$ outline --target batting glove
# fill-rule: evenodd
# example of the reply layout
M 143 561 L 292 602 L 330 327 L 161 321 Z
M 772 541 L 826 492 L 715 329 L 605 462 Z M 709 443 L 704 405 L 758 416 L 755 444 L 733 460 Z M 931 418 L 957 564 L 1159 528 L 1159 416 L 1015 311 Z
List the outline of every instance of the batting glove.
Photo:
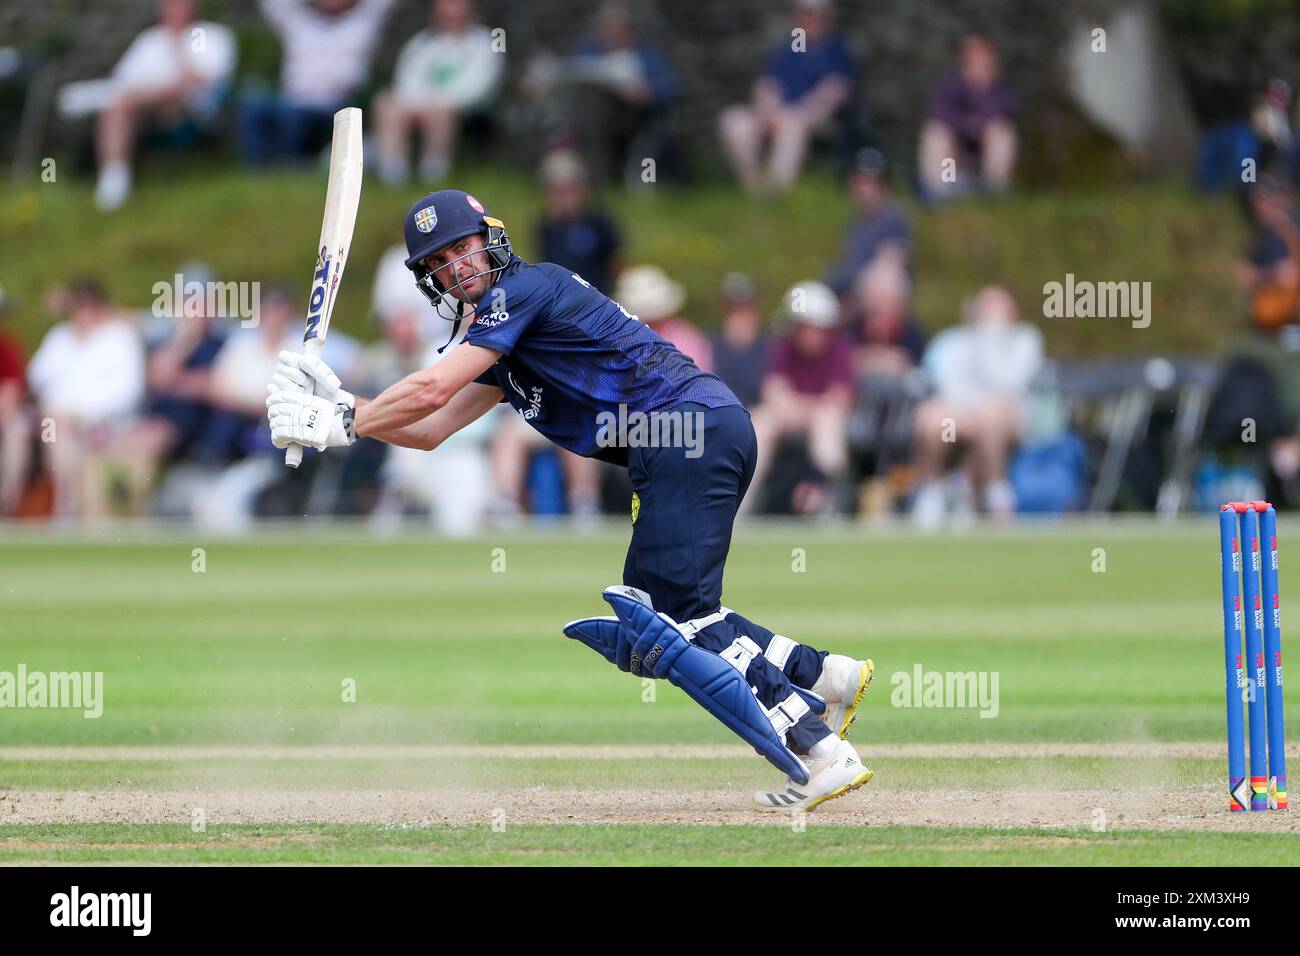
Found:
M 267 387 L 268 395 L 278 392 L 294 392 L 321 397 L 334 404 L 355 405 L 355 398 L 351 393 L 341 388 L 340 379 L 320 357 L 306 353 L 298 353 L 286 350 L 279 353 L 277 367 L 271 382 Z
M 354 406 L 351 402 L 334 404 L 322 397 L 294 391 L 280 391 L 269 394 L 266 404 L 273 445 L 282 449 L 293 443 L 323 451 L 327 448 L 351 445 L 355 439 L 353 426 Z

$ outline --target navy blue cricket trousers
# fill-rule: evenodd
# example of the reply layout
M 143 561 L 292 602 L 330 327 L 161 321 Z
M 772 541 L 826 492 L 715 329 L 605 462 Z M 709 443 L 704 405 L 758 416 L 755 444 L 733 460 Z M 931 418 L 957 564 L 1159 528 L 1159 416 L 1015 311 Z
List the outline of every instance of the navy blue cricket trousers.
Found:
M 632 537 L 625 563 L 623 583 L 648 592 L 655 608 L 682 624 L 714 614 L 721 609 L 723 576 L 736 514 L 753 476 L 757 458 L 757 444 L 749 413 L 739 405 L 711 409 L 696 403 L 686 403 L 671 410 L 691 415 L 702 428 L 687 447 L 629 447 L 628 471 L 634 493 Z M 791 682 L 808 689 L 815 682 L 826 654 L 800 643 L 784 655 L 780 666 L 762 654 L 751 660 L 745 675 L 763 705 L 769 708 L 792 694 Z M 692 639 L 695 645 L 719 653 L 743 635 L 767 651 L 775 634 L 733 612 L 696 632 Z M 800 755 L 830 732 L 823 722 L 809 713 L 789 731 L 789 746 Z

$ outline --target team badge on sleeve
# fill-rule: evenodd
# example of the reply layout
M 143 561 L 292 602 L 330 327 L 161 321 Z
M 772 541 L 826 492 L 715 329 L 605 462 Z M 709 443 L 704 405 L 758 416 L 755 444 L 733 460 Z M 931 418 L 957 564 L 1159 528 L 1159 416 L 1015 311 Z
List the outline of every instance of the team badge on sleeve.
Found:
M 415 214 L 414 221 L 417 230 L 422 233 L 428 233 L 433 231 L 437 224 L 438 220 L 437 212 L 435 207 L 431 205 L 420 210 Z

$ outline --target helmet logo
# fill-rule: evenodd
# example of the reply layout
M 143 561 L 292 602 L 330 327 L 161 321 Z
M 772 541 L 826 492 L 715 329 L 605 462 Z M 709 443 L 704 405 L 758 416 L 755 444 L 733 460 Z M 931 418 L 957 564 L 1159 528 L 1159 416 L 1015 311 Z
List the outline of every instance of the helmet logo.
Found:
M 438 219 L 436 208 L 432 205 L 419 210 L 414 217 L 414 223 L 418 231 L 426 234 L 432 232 L 437 225 Z
M 476 198 L 467 194 L 466 197 L 467 203 L 476 211 L 480 214 L 484 214 L 484 208 Z

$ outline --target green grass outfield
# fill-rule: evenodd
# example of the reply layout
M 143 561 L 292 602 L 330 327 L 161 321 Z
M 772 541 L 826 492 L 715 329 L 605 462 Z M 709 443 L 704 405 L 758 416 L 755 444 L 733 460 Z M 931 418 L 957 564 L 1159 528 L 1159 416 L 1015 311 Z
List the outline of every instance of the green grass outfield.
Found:
M 0 864 L 277 864 L 530 865 L 661 865 L 972 866 L 996 865 L 1125 866 L 1139 862 L 1152 866 L 1233 865 L 1248 857 L 1255 866 L 1284 860 L 1289 849 L 1268 834 L 1109 832 L 1049 833 L 1031 829 L 811 826 L 799 833 L 789 828 L 746 828 L 688 825 L 563 825 L 510 827 L 494 832 L 489 826 L 245 825 L 214 827 L 199 835 L 184 825 L 99 824 L 20 827 L 0 824 Z
M 877 678 L 852 737 L 878 776 L 869 786 L 810 815 L 803 830 L 786 821 L 754 821 L 746 806 L 750 789 L 777 784 L 777 775 L 666 683 L 644 688 L 559 632 L 565 620 L 605 612 L 599 588 L 616 581 L 627 539 L 622 529 L 580 537 L 558 529 L 451 542 L 418 532 L 380 540 L 350 530 L 274 532 L 232 541 L 187 531 L 66 538 L 9 531 L 0 543 L 0 671 L 103 671 L 103 716 L 91 720 L 72 710 L 0 708 L 0 862 L 962 863 L 1223 864 L 1269 839 L 1276 860 L 1300 859 L 1290 815 L 1268 814 L 1231 822 L 1222 806 L 1223 674 L 1216 526 L 1207 519 L 1166 526 L 1146 522 L 1044 526 L 936 538 L 791 526 L 740 529 L 728 568 L 725 603 L 780 632 L 812 645 L 876 659 Z M 231 815 L 213 805 L 203 834 L 191 833 L 185 803 L 235 794 L 363 794 L 371 790 L 403 798 L 379 823 L 258 820 L 256 804 Z M 974 708 L 902 707 L 896 682 L 916 669 L 998 674 L 996 717 Z M 56 808 L 65 794 L 72 809 L 48 822 L 15 824 L 35 796 Z M 986 797 L 998 826 L 965 826 L 964 793 Z M 85 793 L 117 809 L 79 823 Z M 1288 541 L 1300 527 L 1282 524 L 1282 589 L 1287 594 Z M 1028 810 L 1016 801 L 1027 790 L 1047 796 Z M 1093 832 L 1092 806 L 1106 810 L 1105 832 Z M 1291 705 L 1288 737 L 1300 730 L 1300 703 Z M 1052 815 L 1051 793 L 1061 791 L 1064 819 Z M 446 814 L 433 793 L 461 801 Z M 346 681 L 355 681 L 356 702 L 343 700 Z M 502 805 L 504 833 L 490 825 Z

